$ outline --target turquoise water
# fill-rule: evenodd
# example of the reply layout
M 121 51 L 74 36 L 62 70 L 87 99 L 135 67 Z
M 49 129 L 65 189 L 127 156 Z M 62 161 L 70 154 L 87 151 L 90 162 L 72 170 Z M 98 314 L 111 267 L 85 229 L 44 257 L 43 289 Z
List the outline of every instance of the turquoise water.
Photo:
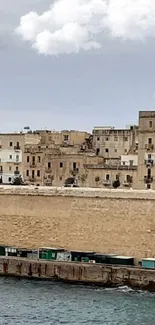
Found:
M 36 324 L 49 325 L 68 324 L 77 325 L 85 324 L 94 325 L 151 325 L 155 325 L 155 293 L 142 292 L 140 291 L 137 292 L 125 287 L 114 289 L 105 289 L 94 287 L 79 286 L 42 281 L 19 280 L 8 278 L 0 278 L 0 325 L 32 325 Z

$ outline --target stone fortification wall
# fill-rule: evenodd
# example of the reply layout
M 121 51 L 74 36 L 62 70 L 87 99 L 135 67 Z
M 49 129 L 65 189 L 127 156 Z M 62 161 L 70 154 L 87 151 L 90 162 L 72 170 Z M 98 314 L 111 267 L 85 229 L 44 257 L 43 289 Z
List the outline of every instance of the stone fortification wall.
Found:
M 22 187 L 7 186 L 5 187 L 0 187 L 0 244 L 11 245 L 22 247 L 56 246 L 63 247 L 67 249 L 92 250 L 99 252 L 112 253 L 141 257 L 155 257 L 155 191 L 114 190 L 73 188 Z

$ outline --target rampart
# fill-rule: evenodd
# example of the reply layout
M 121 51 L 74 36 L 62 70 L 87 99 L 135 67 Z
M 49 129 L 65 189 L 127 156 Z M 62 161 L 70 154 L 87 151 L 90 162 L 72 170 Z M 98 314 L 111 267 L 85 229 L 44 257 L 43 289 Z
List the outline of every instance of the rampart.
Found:
M 19 247 L 27 247 L 34 248 L 44 246 L 53 246 L 79 250 L 92 250 L 97 252 L 114 253 L 123 255 L 134 256 L 138 258 L 145 257 L 155 257 L 155 191 L 117 190 L 113 190 L 78 188 L 30 187 L 0 186 L 0 244 L 11 245 Z

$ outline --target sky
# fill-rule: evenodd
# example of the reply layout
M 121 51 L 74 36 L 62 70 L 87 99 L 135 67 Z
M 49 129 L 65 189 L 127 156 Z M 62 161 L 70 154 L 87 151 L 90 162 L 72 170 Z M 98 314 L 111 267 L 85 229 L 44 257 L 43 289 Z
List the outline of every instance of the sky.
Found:
M 0 113 L 1 119 L 0 132 L 8 132 L 21 131 L 26 125 L 33 129 L 45 129 L 58 130 L 71 129 L 91 131 L 94 126 L 114 126 L 119 128 L 138 123 L 138 110 L 155 110 L 155 0 L 55 0 L 13 0 L 13 6 L 11 0 L 0 0 Z

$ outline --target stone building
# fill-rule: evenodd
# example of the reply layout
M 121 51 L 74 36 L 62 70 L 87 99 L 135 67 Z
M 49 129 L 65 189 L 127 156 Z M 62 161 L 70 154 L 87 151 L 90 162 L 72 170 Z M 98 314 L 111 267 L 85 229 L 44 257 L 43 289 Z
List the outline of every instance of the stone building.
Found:
M 139 111 L 139 122 L 138 126 L 131 126 L 125 129 L 116 129 L 112 127 L 94 127 L 92 135 L 86 132 L 76 131 L 64 131 L 60 132 L 47 130 L 22 133 L 6 134 L 0 134 L 0 182 L 7 184 L 11 183 L 15 175 L 21 175 L 25 183 L 34 185 L 55 186 L 63 186 L 68 178 L 74 178 L 75 182 L 80 186 L 113 188 L 117 185 L 118 188 L 149 189 L 155 189 L 155 111 Z
M 140 111 L 139 114 L 139 125 L 138 140 L 139 144 L 138 157 L 138 178 L 136 186 L 137 188 L 142 189 L 148 188 L 149 189 L 155 189 L 155 135 L 155 111 Z
M 25 144 L 29 143 L 30 144 L 35 143 L 40 141 L 38 135 L 29 134 L 21 133 L 9 133 L 7 134 L 0 134 L 0 182 L 4 184 L 8 184 L 12 183 L 13 180 L 16 175 L 21 175 L 22 178 L 24 178 L 24 169 L 23 156 Z
M 87 164 L 85 167 L 87 176 L 86 181 L 86 186 L 89 187 L 96 187 L 113 188 L 115 187 L 115 183 L 119 180 L 119 184 L 118 188 L 135 188 L 135 187 L 137 183 L 137 166 L 117 166 L 111 165 L 111 166 L 103 164 L 101 165 L 94 165 Z
M 46 145 L 50 144 L 54 144 L 60 146 L 78 146 L 87 143 L 91 137 L 91 134 L 87 132 L 83 131 L 68 130 L 58 131 L 49 131 L 51 130 L 39 131 L 39 130 L 35 132 L 37 132 L 40 134 L 41 138 L 41 144 L 46 144 Z
M 103 163 L 103 159 L 94 155 L 89 152 L 85 153 L 71 154 L 65 154 L 57 155 L 53 156 L 49 154 L 46 155 L 45 161 L 46 179 L 50 178 L 51 180 L 52 178 L 52 185 L 56 186 L 60 186 L 64 185 L 66 180 L 69 178 L 75 178 L 76 181 L 79 186 L 85 186 L 86 184 L 87 173 L 85 168 L 85 164 L 92 164 L 96 166 L 100 163 Z
M 93 132 L 92 130 L 93 140 L 93 147 L 95 150 L 97 155 L 104 157 L 107 163 L 116 165 L 117 160 L 121 158 L 119 157 L 122 155 L 126 155 L 130 153 L 138 153 L 138 127 L 136 126 L 131 126 L 124 129 L 116 129 L 113 127 L 94 127 Z
M 52 145 L 43 145 L 40 143 L 37 145 L 29 145 L 25 146 L 24 153 L 24 179 L 27 184 L 37 185 L 54 186 L 63 186 L 67 178 L 74 177 L 79 184 L 84 184 L 84 176 L 85 170 L 84 165 L 90 163 L 96 165 L 103 162 L 103 158 L 96 156 L 92 150 L 81 150 L 81 145 L 73 147 L 62 147 L 54 144 Z

